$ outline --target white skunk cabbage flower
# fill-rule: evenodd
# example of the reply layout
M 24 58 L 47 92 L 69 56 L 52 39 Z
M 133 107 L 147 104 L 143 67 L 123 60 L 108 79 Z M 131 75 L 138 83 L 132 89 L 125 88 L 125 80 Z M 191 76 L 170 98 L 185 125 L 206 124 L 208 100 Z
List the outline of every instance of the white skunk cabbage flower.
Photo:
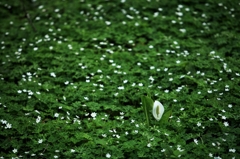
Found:
M 161 119 L 164 112 L 164 107 L 163 106 L 159 101 L 155 101 L 153 105 L 153 110 L 152 111 L 154 118 L 158 121 Z

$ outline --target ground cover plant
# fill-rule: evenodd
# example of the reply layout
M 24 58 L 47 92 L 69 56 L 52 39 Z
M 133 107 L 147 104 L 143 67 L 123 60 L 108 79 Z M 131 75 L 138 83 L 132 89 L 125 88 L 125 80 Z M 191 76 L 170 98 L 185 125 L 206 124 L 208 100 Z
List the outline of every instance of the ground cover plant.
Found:
M 240 158 L 239 136 L 240 102 L 240 71 L 239 67 L 240 51 L 240 3 L 236 0 L 223 1 L 205 0 L 194 1 L 188 0 L 140 0 L 136 1 L 124 0 L 109 1 L 105 0 L 94 0 L 90 1 L 80 0 L 69 1 L 63 0 L 56 1 L 40 0 L 9 1 L 3 0 L 0 4 L 0 51 L 0 158 L 81 158 L 85 159 L 98 158 L 151 158 L 216 158 L 229 159 Z M 143 109 L 141 100 L 150 96 L 153 101 L 160 101 L 165 109 L 164 113 L 171 112 L 170 117 L 164 122 L 155 116 L 146 114 Z

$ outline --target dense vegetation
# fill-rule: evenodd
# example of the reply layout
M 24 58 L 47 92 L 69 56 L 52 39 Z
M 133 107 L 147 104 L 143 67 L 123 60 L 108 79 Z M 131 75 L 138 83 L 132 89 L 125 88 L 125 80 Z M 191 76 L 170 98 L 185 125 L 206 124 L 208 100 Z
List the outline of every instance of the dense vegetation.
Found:
M 240 158 L 240 119 L 240 70 L 239 66 L 240 52 L 240 3 L 236 0 L 220 1 L 164 0 L 76 0 L 72 1 L 62 0 L 55 1 L 43 0 L 18 0 L 14 1 L 2 0 L 0 4 L 0 114 L 0 158 L 74 158 L 99 158 L 153 158 L 210 158 L 221 159 Z M 151 116 L 149 128 L 146 124 L 146 120 L 141 105 L 141 97 L 148 93 L 152 95 L 153 100 L 158 100 L 163 104 L 165 111 L 172 110 L 168 123 L 162 124 Z

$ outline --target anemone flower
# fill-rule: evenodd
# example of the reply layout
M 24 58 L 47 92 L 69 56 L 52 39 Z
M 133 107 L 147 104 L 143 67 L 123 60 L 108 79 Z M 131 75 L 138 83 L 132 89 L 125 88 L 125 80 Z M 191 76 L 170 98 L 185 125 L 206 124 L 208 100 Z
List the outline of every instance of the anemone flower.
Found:
M 153 111 L 152 111 L 154 118 L 158 121 L 161 119 L 164 112 L 164 107 L 163 106 L 159 101 L 155 101 L 153 105 Z

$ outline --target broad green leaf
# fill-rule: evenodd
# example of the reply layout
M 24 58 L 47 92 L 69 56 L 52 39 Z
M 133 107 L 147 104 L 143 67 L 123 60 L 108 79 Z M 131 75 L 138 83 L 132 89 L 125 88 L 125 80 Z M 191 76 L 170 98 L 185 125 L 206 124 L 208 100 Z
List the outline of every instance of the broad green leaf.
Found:
M 170 117 L 172 113 L 172 109 L 163 114 L 162 118 L 160 119 L 160 123 L 161 125 L 164 124 L 168 123 L 169 117 Z
M 151 97 L 147 96 L 144 96 L 145 98 L 148 109 L 148 110 L 152 111 L 153 105 L 153 99 L 152 101 Z
M 150 124 L 150 119 L 149 110 L 152 109 L 153 102 L 151 98 L 146 96 L 142 96 L 141 98 L 143 110 L 144 111 L 144 115 L 146 118 L 146 123 L 148 127 Z

